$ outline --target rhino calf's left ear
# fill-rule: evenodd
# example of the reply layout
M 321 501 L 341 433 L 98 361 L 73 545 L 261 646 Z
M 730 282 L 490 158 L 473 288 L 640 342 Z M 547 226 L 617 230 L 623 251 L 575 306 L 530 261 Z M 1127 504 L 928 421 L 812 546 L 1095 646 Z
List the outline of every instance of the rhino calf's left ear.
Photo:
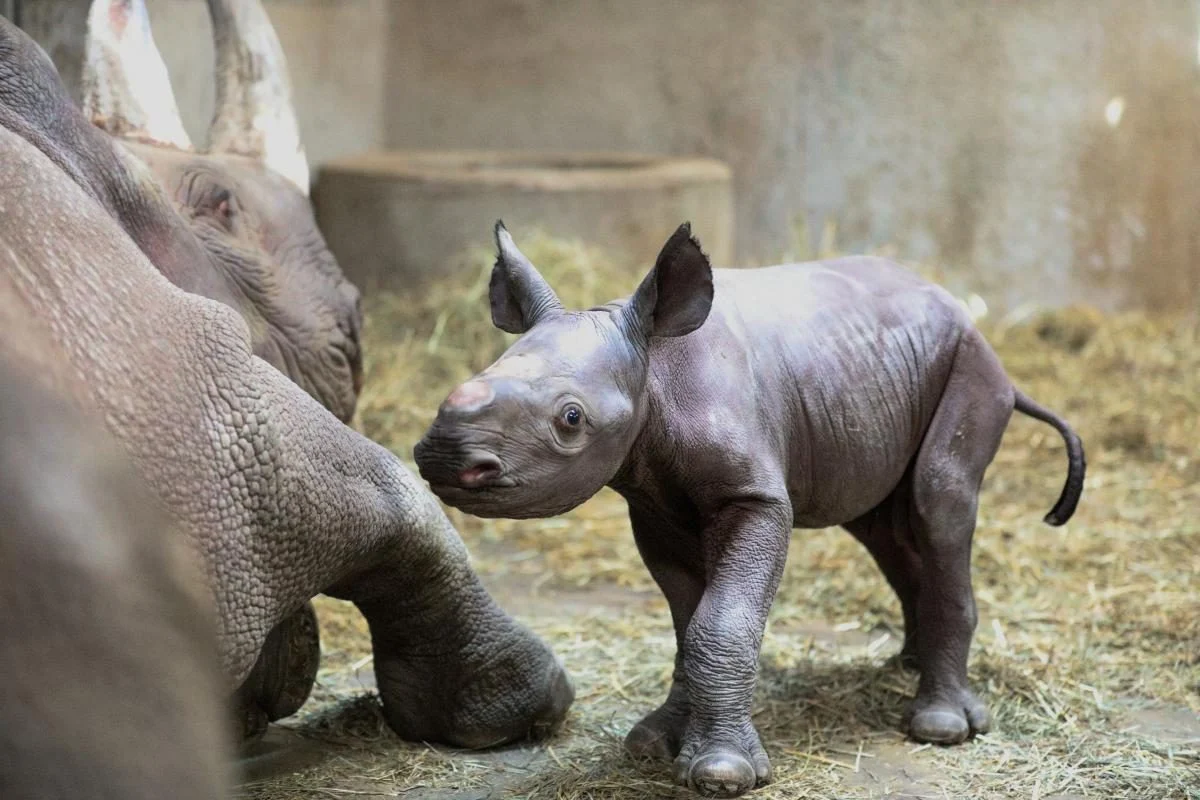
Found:
M 690 223 L 683 223 L 662 248 L 655 265 L 642 282 L 626 307 L 627 312 L 646 337 L 679 337 L 693 332 L 705 322 L 711 309 L 714 293 L 711 263 L 692 234 Z

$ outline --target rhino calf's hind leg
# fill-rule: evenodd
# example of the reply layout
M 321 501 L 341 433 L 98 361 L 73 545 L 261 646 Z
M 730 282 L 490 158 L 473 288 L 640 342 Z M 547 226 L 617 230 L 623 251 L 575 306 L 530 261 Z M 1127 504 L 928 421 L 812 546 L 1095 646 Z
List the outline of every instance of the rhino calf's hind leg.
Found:
M 909 720 L 909 733 L 915 740 L 952 745 L 989 729 L 990 721 L 986 707 L 970 690 L 967 680 L 968 650 L 978 618 L 970 579 L 970 559 L 979 488 L 985 471 L 997 451 L 1013 409 L 1013 389 L 994 355 L 976 332 L 970 332 L 961 341 L 949 381 L 917 457 L 912 474 L 911 522 L 921 560 L 921 576 L 916 615 L 920 633 L 917 646 L 921 677 Z
M 895 659 L 906 668 L 919 668 L 917 643 L 918 633 L 918 618 L 917 614 L 921 575 L 921 563 L 910 524 L 909 513 L 911 505 L 911 475 L 909 474 L 892 494 L 873 510 L 844 526 L 870 553 L 900 601 L 904 620 L 904 639 L 902 649 Z

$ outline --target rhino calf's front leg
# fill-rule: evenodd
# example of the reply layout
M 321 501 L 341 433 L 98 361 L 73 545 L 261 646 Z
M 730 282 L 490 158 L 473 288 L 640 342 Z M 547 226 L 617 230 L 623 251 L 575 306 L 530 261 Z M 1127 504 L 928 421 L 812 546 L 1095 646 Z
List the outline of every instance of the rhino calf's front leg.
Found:
M 791 527 L 791 508 L 787 501 L 754 501 L 729 502 L 710 520 L 701 536 L 707 584 L 683 636 L 682 671 L 687 686 L 689 714 L 675 762 L 675 780 L 709 796 L 734 797 L 771 780 L 770 762 L 750 717 L 759 653 L 767 616 L 785 564 Z

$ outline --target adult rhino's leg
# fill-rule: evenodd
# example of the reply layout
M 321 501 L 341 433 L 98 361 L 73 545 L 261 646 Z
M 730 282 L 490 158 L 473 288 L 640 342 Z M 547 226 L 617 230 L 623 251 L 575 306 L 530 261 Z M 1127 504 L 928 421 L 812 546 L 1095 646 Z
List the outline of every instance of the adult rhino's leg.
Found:
M 916 460 L 913 475 L 912 523 L 922 564 L 917 616 L 920 633 L 917 646 L 921 677 L 909 722 L 909 733 L 915 740 L 946 744 L 960 743 L 974 733 L 986 732 L 991 724 L 987 709 L 968 687 L 967 672 L 968 650 L 978 618 L 970 578 L 970 559 L 979 488 L 986 468 L 996 453 L 1013 408 L 1012 388 L 995 355 L 974 331 L 960 342 L 951 376 Z
M 378 686 L 388 722 L 402 737 L 472 747 L 493 745 L 548 731 L 563 718 L 574 694 L 566 673 L 543 642 L 504 613 L 487 594 L 471 567 L 466 549 L 435 498 L 390 452 L 350 430 L 265 363 L 252 358 L 253 378 L 247 383 L 263 389 L 250 449 L 273 444 L 253 461 L 255 478 L 270 503 L 252 519 L 248 536 L 229 535 L 211 558 L 218 566 L 228 652 L 251 656 L 241 672 L 231 669 L 236 681 L 244 677 L 270 630 L 288 613 L 320 591 L 356 603 L 370 625 Z
M 900 601 L 904 620 L 904 642 L 897 659 L 904 666 L 914 668 L 919 666 L 917 657 L 918 623 L 917 611 L 921 576 L 921 562 L 913 535 L 909 518 L 911 503 L 911 475 L 906 475 L 899 486 L 884 502 L 868 513 L 844 526 L 870 553 Z
M 630 515 L 634 537 L 643 560 L 652 576 L 668 601 L 675 631 L 677 650 L 671 688 L 665 702 L 635 725 L 625 739 L 626 749 L 635 757 L 673 760 L 679 753 L 690 714 L 690 706 L 687 677 L 684 665 L 684 648 L 686 632 L 705 589 L 704 568 L 700 560 L 699 543 L 683 532 L 670 529 L 659 520 L 631 508 Z
M 295 714 L 309 697 L 319 668 L 320 652 L 319 628 L 315 610 L 311 602 L 307 602 L 271 630 L 252 670 L 235 695 L 235 718 L 240 728 L 242 740 L 252 740 L 264 735 L 269 723 Z
M 327 589 L 329 595 L 353 601 L 367 620 L 371 633 L 376 677 L 389 725 L 405 739 L 446 742 L 461 747 L 484 748 L 527 737 L 539 738 L 551 732 L 563 718 L 575 694 L 565 672 L 538 638 L 498 608 L 468 565 L 465 551 L 452 526 L 432 497 L 423 492 L 414 498 L 416 503 L 426 503 L 423 527 L 396 539 L 394 552 L 374 566 Z

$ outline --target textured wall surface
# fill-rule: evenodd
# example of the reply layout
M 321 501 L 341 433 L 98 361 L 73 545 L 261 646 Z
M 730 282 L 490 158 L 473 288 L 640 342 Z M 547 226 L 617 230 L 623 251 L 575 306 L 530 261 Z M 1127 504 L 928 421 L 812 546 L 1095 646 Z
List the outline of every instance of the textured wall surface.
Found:
M 1195 0 L 1012 0 L 986 3 L 955 0 L 655 0 L 487 0 L 265 0 L 291 61 L 304 136 L 314 161 L 374 148 L 618 150 L 717 157 L 734 167 L 738 258 L 747 263 L 799 253 L 797 230 L 813 242 L 834 225 L 839 249 L 859 251 L 891 245 L 898 255 L 943 267 L 949 284 L 978 289 L 993 305 L 1082 301 L 1116 305 L 1193 306 L 1200 300 L 1200 4 Z M 211 105 L 210 46 L 203 0 L 148 0 L 190 131 L 203 133 Z M 68 42 L 82 20 L 83 0 L 27 1 L 26 16 L 57 20 L 41 37 L 62 64 L 75 64 Z
M 1200 75 L 1197 62 L 1198 4 L 1193 0 L 1012 0 L 1005 2 L 830 0 L 815 2 L 695 0 L 564 2 L 557 0 L 395 2 L 388 54 L 387 142 L 398 147 L 492 147 L 618 149 L 716 156 L 732 165 L 735 174 L 738 256 L 749 261 L 771 260 L 792 249 L 797 223 L 815 240 L 833 222 L 841 249 L 860 250 L 895 244 L 899 255 L 943 266 L 999 304 L 1085 300 L 1105 304 L 1193 305 L 1200 296 Z M 1104 115 L 1115 97 L 1123 98 L 1123 115 L 1113 128 Z
M 466 246 L 491 248 L 493 224 L 501 215 L 518 241 L 534 227 L 552 236 L 587 242 L 604 249 L 607 255 L 626 264 L 651 263 L 669 235 L 684 220 L 691 221 L 711 259 L 728 264 L 733 252 L 733 207 L 730 169 L 713 159 L 645 158 L 599 153 L 548 154 L 535 158 L 523 153 L 392 151 L 336 160 L 323 167 L 313 195 L 319 224 L 348 277 L 366 292 L 378 288 L 409 289 L 455 265 L 454 259 Z
M 377 146 L 382 142 L 385 58 L 388 36 L 389 0 L 266 0 L 265 6 L 278 33 L 289 63 L 302 135 L 312 164 Z M 168 67 L 185 126 L 195 142 L 205 142 L 215 93 L 211 31 L 205 0 L 146 0 L 157 44 Z M 22 26 L 45 47 L 77 97 L 89 0 L 26 0 L 22 8 Z

